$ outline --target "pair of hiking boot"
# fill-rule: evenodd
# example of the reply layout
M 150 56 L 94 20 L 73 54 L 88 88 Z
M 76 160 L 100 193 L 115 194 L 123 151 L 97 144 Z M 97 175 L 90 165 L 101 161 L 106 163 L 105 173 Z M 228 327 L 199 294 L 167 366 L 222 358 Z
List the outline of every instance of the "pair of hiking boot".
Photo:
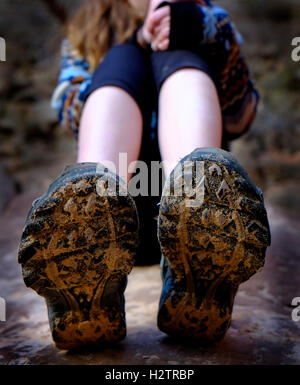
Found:
M 69 349 L 84 345 L 118 342 L 126 336 L 124 292 L 127 284 L 127 277 L 134 265 L 138 247 L 138 234 L 139 222 L 135 204 L 124 183 L 119 177 L 100 164 L 84 163 L 67 166 L 63 173 L 51 184 L 47 192 L 33 203 L 27 218 L 18 252 L 18 259 L 21 264 L 25 284 L 46 299 L 50 326 L 54 341 L 59 349 Z M 158 328 L 169 335 L 215 342 L 222 339 L 230 325 L 234 298 L 239 285 L 263 267 L 266 248 L 270 243 L 269 225 L 261 191 L 255 187 L 244 170 L 230 153 L 221 149 L 197 149 L 179 162 L 165 183 L 160 205 L 158 221 L 158 235 L 162 256 L 161 264 L 163 284 L 158 313 Z

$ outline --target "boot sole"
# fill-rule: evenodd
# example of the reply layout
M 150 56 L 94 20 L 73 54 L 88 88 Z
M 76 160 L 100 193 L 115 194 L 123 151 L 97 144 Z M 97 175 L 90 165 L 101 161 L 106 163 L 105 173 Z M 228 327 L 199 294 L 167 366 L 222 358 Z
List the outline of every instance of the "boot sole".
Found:
M 265 251 L 270 242 L 270 231 L 262 194 L 252 183 L 247 174 L 230 154 L 222 150 L 202 149 L 183 159 L 191 164 L 189 178 L 192 186 L 197 186 L 197 190 L 203 199 L 199 203 L 185 194 L 181 197 L 171 196 L 175 185 L 184 188 L 180 163 L 173 171 L 174 182 L 169 178 L 166 188 L 172 192 L 170 196 L 163 196 L 160 209 L 158 235 L 163 255 L 168 261 L 172 271 L 174 286 L 167 292 L 162 294 L 158 316 L 158 326 L 160 330 L 170 335 L 195 338 L 207 341 L 218 341 L 223 338 L 230 325 L 233 302 L 238 286 L 247 280 L 264 266 Z M 196 160 L 201 161 L 203 169 L 202 178 L 195 179 L 195 164 Z
M 91 164 L 86 164 L 82 169 L 64 174 L 51 185 L 47 193 L 33 205 L 26 222 L 18 252 L 18 259 L 22 266 L 24 281 L 27 287 L 31 288 L 46 299 L 53 339 L 59 349 L 69 349 L 84 345 L 120 341 L 126 336 L 126 329 L 123 294 L 127 281 L 127 277 L 133 266 L 137 248 L 138 220 L 134 203 L 130 196 L 103 196 L 103 191 L 108 192 L 108 183 L 99 183 L 104 173 L 98 170 Z M 106 173 L 104 179 L 120 185 L 113 174 Z

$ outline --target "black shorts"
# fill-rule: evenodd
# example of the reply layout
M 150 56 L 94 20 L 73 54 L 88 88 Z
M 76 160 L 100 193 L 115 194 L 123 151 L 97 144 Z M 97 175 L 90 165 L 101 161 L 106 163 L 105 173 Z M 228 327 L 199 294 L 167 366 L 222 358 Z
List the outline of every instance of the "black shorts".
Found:
M 94 91 L 101 87 L 108 86 L 116 86 L 121 88 L 128 92 L 133 98 L 141 109 L 145 123 L 151 118 L 151 113 L 156 109 L 159 91 L 164 81 L 171 75 L 178 70 L 189 67 L 198 69 L 213 77 L 206 62 L 197 54 L 192 52 L 183 50 L 154 52 L 150 54 L 135 44 L 130 43 L 126 43 L 121 45 L 117 45 L 111 48 L 94 73 L 91 85 L 87 91 L 86 98 Z

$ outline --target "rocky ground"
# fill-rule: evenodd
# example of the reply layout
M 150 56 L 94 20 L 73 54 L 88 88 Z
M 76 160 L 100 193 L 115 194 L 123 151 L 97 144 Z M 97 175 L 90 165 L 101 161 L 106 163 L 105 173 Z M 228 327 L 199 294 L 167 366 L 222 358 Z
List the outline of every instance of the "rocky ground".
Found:
M 244 50 L 262 97 L 257 118 L 250 133 L 233 144 L 232 149 L 257 184 L 263 188 L 270 212 L 273 239 L 265 270 L 240 288 L 234 310 L 233 325 L 227 337 L 219 346 L 207 349 L 180 345 L 164 338 L 155 327 L 155 314 L 160 287 L 158 267 L 136 268 L 130 280 L 127 303 L 129 328 L 127 341 L 114 350 L 74 353 L 59 353 L 51 344 L 43 302 L 30 291 L 24 288 L 16 261 L 16 249 L 24 220 L 32 199 L 40 195 L 65 164 L 75 160 L 76 143 L 58 124 L 49 104 L 51 93 L 56 84 L 59 64 L 59 47 L 63 31 L 61 19 L 78 0 L 50 2 L 39 0 L 1 0 L 0 5 L 0 36 L 5 38 L 7 43 L 7 63 L 0 62 L 0 295 L 8 300 L 8 321 L 0 326 L 0 359 L 2 363 L 153 363 L 236 363 L 300 363 L 299 338 L 299 323 L 292 322 L 290 305 L 292 298 L 300 296 L 299 265 L 300 159 L 300 64 L 291 60 L 291 41 L 294 36 L 299 36 L 300 5 L 298 0 L 275 1 L 255 0 L 221 0 L 217 2 L 229 9 L 245 41 Z M 52 7 L 55 2 L 68 10 L 64 13 Z M 148 282 L 153 282 L 150 292 Z

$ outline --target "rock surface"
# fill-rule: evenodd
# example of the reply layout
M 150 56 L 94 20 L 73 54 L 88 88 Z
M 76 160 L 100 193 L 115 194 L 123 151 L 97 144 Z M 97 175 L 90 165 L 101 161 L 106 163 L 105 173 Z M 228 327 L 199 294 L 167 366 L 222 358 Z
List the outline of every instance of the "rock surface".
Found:
M 0 164 L 0 213 L 1 215 L 4 210 L 4 209 L 8 203 L 13 198 L 16 193 L 16 187 L 13 181 L 7 174 L 4 170 L 4 169 Z

